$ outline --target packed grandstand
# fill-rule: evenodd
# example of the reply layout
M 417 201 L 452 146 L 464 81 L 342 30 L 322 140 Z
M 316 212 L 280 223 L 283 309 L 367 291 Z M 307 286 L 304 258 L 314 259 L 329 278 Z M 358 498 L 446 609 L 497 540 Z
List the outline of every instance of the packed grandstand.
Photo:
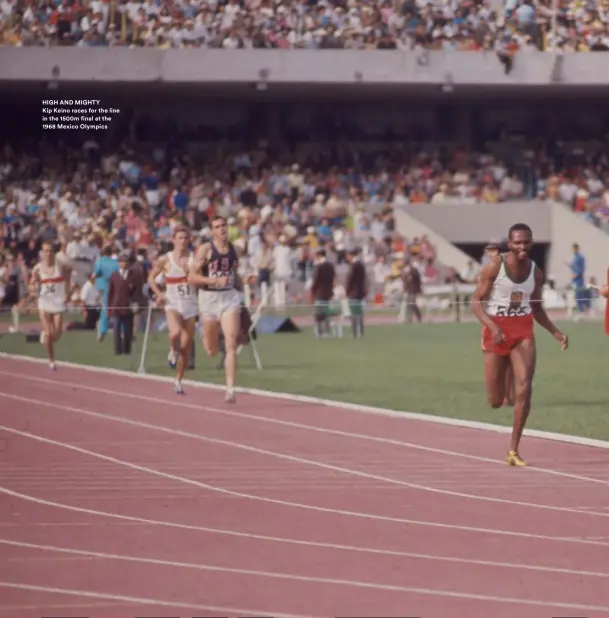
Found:
M 257 0 L 175 3 L 157 0 L 119 2 L 101 0 L 48 2 L 44 1 L 26 2 L 7 0 L 0 5 L 0 41 L 6 45 L 23 46 L 73 45 L 86 46 L 121 45 L 164 48 L 199 47 L 234 49 L 268 48 L 279 49 L 394 49 L 407 50 L 419 47 L 437 50 L 493 50 L 511 53 L 520 50 L 546 50 L 554 47 L 566 51 L 607 51 L 609 47 L 607 4 L 603 2 L 509 0 L 505 2 L 473 0 L 451 3 L 434 0 L 427 2 L 393 2 L 389 0 L 332 2 L 320 1 L 305 2 Z
M 185 221 L 199 239 L 207 237 L 210 219 L 216 213 L 228 217 L 231 239 L 243 246 L 245 267 L 255 273 L 269 263 L 277 245 L 285 246 L 283 270 L 299 285 L 310 280 L 316 248 L 324 246 L 339 265 L 349 250 L 360 247 L 374 283 L 370 294 L 380 291 L 407 260 L 419 269 L 424 283 L 475 280 L 477 265 L 455 268 L 438 260 L 435 244 L 423 233 L 410 233 L 396 225 L 394 209 L 409 205 L 442 204 L 489 204 L 533 200 L 563 203 L 592 225 L 609 232 L 609 153 L 605 137 L 609 129 L 605 107 L 594 100 L 556 103 L 552 98 L 486 102 L 472 95 L 460 100 L 428 95 L 429 100 L 352 100 L 329 104 L 320 88 L 313 100 L 299 102 L 284 89 L 278 104 L 257 91 L 209 102 L 181 89 L 179 96 L 151 94 L 146 101 L 137 99 L 136 89 L 115 102 L 109 90 L 94 97 L 122 110 L 106 132 L 40 130 L 40 100 L 64 96 L 60 65 L 55 66 L 41 97 L 21 94 L 3 100 L 3 141 L 0 156 L 0 252 L 7 285 L 6 305 L 26 293 L 27 271 L 34 265 L 41 240 L 54 239 L 86 276 L 103 246 L 111 243 L 115 254 L 128 249 L 151 263 L 170 241 L 174 225 Z M 0 41 L 11 46 L 135 46 L 154 47 L 375 49 L 492 50 L 502 58 L 518 53 L 521 65 L 528 58 L 524 49 L 578 51 L 607 49 L 607 3 L 539 2 L 288 2 L 248 1 L 169 3 L 161 1 L 132 2 L 62 2 L 0 3 Z M 302 301 L 303 286 L 294 285 L 292 300 Z M 501 63 L 493 59 L 492 70 L 502 74 Z M 6 121 L 15 114 L 21 122 Z

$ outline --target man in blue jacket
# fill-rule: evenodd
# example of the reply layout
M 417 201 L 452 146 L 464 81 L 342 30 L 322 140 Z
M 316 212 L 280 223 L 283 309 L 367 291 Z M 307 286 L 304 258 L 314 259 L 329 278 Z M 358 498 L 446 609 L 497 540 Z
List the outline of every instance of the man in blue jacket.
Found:
M 102 254 L 97 260 L 94 267 L 95 283 L 95 287 L 102 293 L 102 309 L 98 325 L 98 336 L 99 342 L 103 340 L 109 330 L 108 315 L 108 292 L 111 275 L 119 270 L 119 265 L 117 260 L 112 257 L 112 247 L 108 246 L 102 250 Z
M 581 313 L 589 309 L 589 297 L 587 288 L 585 282 L 585 275 L 586 265 L 584 256 L 581 254 L 579 245 L 577 243 L 572 245 L 573 253 L 573 259 L 569 265 L 572 277 L 572 284 L 574 291 L 576 300 L 577 310 Z

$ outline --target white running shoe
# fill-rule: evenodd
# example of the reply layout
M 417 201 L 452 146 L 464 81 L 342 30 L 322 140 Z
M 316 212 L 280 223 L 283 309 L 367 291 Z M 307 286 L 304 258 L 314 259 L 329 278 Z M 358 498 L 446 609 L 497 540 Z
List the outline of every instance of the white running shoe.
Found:
M 49 362 L 49 367 L 51 371 L 56 371 L 56 366 L 55 362 L 51 362 L 50 364 Z
M 236 401 L 236 396 L 233 388 L 227 388 L 225 394 L 225 402 L 228 403 L 235 403 Z
M 181 394 L 181 395 L 185 394 L 185 392 L 182 384 L 181 381 L 176 379 L 174 382 L 174 392 L 177 394 Z

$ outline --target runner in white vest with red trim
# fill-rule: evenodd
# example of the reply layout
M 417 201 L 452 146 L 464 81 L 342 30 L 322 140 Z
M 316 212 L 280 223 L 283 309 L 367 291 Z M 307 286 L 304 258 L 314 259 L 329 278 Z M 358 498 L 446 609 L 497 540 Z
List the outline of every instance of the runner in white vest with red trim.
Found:
M 188 365 L 191 346 L 194 337 L 196 317 L 198 313 L 197 295 L 195 287 L 188 283 L 188 275 L 195 259 L 190 249 L 190 231 L 184 226 L 176 226 L 173 235 L 173 250 L 161 257 L 149 274 L 148 282 L 160 305 L 164 306 L 172 354 L 170 354 L 170 365 L 177 368 L 176 379 L 174 385 L 175 393 L 184 394 L 182 382 L 185 370 Z M 165 292 L 161 291 L 156 280 L 162 274 L 164 278 Z
M 30 290 L 32 295 L 38 294 L 38 306 L 42 330 L 41 335 L 41 341 L 46 348 L 50 369 L 55 370 L 55 363 L 54 344 L 58 342 L 62 335 L 63 327 L 63 315 L 66 311 L 70 293 L 70 286 L 71 272 L 69 268 L 58 260 L 53 245 L 50 241 L 45 241 L 42 245 L 40 256 L 40 262 L 33 267 L 30 285 Z

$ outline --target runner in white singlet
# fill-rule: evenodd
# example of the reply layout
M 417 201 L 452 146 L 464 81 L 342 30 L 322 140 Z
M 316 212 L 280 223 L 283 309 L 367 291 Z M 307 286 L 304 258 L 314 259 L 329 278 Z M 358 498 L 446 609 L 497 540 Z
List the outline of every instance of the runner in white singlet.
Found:
M 190 241 L 190 232 L 185 226 L 179 226 L 174 229 L 173 240 L 173 250 L 161 257 L 149 274 L 148 282 L 160 305 L 164 306 L 165 310 L 170 342 L 170 365 L 177 368 L 176 379 L 174 385 L 175 393 L 184 394 L 182 383 L 185 369 L 188 365 L 190 351 L 195 331 L 195 323 L 198 310 L 196 289 L 188 283 L 188 275 L 194 263 L 194 257 L 189 247 Z M 160 290 L 157 279 L 159 275 L 163 275 L 165 291 Z
M 70 269 L 58 261 L 51 242 L 44 242 L 41 249 L 41 260 L 33 269 L 31 281 L 31 293 L 38 293 L 38 306 L 42 328 L 41 341 L 45 346 L 51 370 L 55 370 L 54 344 L 61 338 L 63 327 L 63 314 L 66 310 L 70 289 L 69 285 L 71 274 Z

